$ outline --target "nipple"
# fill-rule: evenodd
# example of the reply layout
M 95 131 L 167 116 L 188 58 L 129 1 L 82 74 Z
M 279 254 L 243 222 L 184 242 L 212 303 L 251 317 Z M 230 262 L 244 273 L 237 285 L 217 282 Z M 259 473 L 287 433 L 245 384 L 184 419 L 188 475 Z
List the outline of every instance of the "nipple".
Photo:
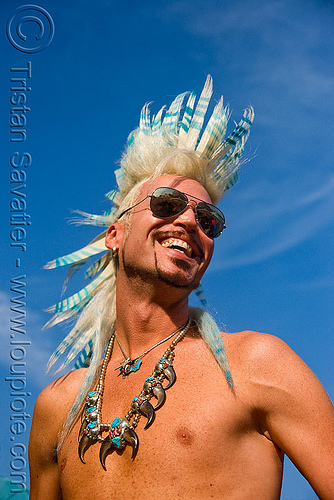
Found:
M 176 435 L 177 440 L 181 445 L 185 446 L 189 446 L 193 443 L 194 439 L 194 435 L 193 434 L 190 430 L 185 427 L 181 427 L 177 432 Z

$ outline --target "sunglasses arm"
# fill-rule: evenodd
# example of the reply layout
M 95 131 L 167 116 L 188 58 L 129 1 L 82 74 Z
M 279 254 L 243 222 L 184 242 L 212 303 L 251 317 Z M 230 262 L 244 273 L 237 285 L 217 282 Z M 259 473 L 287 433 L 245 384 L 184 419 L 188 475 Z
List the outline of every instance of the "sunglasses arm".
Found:
M 139 202 L 125 210 L 118 216 L 117 220 L 118 220 L 124 215 L 131 210 L 136 207 L 144 201 L 149 197 L 152 195 L 149 195 L 147 196 L 143 199 L 139 201 Z

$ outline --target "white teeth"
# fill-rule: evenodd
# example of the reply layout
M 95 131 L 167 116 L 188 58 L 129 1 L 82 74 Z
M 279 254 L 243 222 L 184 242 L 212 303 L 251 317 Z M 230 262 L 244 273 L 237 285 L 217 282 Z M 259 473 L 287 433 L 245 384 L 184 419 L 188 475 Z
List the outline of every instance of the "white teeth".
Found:
M 163 241 L 162 244 L 163 247 L 172 248 L 181 252 L 181 253 L 185 253 L 188 257 L 191 257 L 192 253 L 192 249 L 188 243 L 182 240 L 174 238 L 170 238 L 170 239 Z

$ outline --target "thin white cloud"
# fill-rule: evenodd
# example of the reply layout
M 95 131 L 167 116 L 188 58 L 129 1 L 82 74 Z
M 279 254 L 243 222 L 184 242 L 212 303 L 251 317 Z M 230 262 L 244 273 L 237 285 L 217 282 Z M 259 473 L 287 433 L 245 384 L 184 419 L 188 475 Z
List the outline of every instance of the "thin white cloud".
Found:
M 289 289 L 297 292 L 308 291 L 308 292 L 330 288 L 333 288 L 334 284 L 334 275 L 324 277 L 320 277 L 316 279 L 299 283 L 286 284 L 284 285 L 285 289 Z
M 225 30 L 241 31 L 254 30 L 259 28 L 263 29 L 267 22 L 274 22 L 284 15 L 284 9 L 281 1 L 264 2 L 260 0 L 253 0 L 251 8 L 247 8 L 247 3 L 243 0 L 237 0 L 232 3 L 217 1 L 197 0 L 195 4 L 192 0 L 178 0 L 173 2 L 169 2 L 163 10 L 157 11 L 157 15 L 163 17 L 163 21 L 177 20 L 182 23 L 187 30 L 201 37 L 206 36 L 214 37 L 216 39 L 224 34 Z
M 288 0 L 270 1 L 255 0 L 249 9 L 249 3 L 243 0 L 236 1 L 232 3 L 202 0 L 196 2 L 196 9 L 193 9 L 193 2 L 189 0 L 179 1 L 168 3 L 164 12 L 164 21 L 180 23 L 185 31 L 210 42 L 217 62 L 217 69 L 226 62 L 226 54 L 230 53 L 232 62 L 234 53 L 238 54 L 236 62 L 239 68 L 238 73 L 247 75 L 248 85 L 261 86 L 264 99 L 273 105 L 273 95 L 284 93 L 284 100 L 294 99 L 301 104 L 317 108 L 325 106 L 325 100 L 331 97 L 334 87 L 334 76 L 331 70 L 332 64 L 319 65 L 319 53 L 323 54 L 323 58 L 332 54 L 332 39 L 326 32 L 330 27 L 330 20 L 334 18 L 333 9 L 315 6 L 311 4 L 306 6 L 301 2 L 292 3 Z M 248 59 L 240 58 L 245 53 Z M 242 50 L 246 44 L 248 50 Z M 156 15 L 162 15 L 160 10 Z
M 292 189 L 275 193 L 275 186 L 269 186 L 264 182 L 238 195 L 238 199 L 234 200 L 238 213 L 233 216 L 230 223 L 232 234 L 224 239 L 224 234 L 216 249 L 214 259 L 208 270 L 209 273 L 256 263 L 270 258 L 291 248 L 308 239 L 313 237 L 316 232 L 334 219 L 334 178 L 332 177 L 325 183 L 305 193 L 296 195 Z M 267 195 L 263 194 L 266 189 Z
M 20 328 L 25 334 L 16 333 L 10 330 L 10 326 L 14 324 L 10 320 L 22 316 L 17 313 L 10 310 L 11 304 L 10 299 L 13 297 L 0 289 L 0 312 L 2 320 L 0 324 L 0 336 L 2 347 L 0 351 L 0 365 L 3 372 L 7 375 L 11 363 L 10 352 L 11 349 L 10 340 L 21 340 L 30 341 L 30 345 L 26 346 L 26 357 L 24 360 L 26 363 L 27 378 L 30 386 L 34 386 L 41 389 L 49 383 L 55 377 L 45 376 L 46 364 L 49 357 L 54 347 L 54 343 L 52 338 L 42 331 L 43 321 L 42 316 L 28 307 L 24 308 L 26 314 L 22 320 L 26 325 L 23 324 Z M 9 336 L 14 333 L 14 339 Z

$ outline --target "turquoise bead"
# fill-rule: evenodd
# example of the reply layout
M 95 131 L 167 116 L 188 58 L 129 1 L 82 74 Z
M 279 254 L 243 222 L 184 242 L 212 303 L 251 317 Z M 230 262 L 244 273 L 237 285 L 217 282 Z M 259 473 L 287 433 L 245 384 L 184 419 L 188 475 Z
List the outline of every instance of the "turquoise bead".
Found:
M 118 449 L 121 448 L 121 441 L 119 437 L 115 437 L 117 438 L 113 438 L 112 441 L 112 442 Z
M 117 418 L 112 422 L 111 427 L 113 427 L 113 428 L 118 426 L 120 421 L 119 422 L 119 418 Z

